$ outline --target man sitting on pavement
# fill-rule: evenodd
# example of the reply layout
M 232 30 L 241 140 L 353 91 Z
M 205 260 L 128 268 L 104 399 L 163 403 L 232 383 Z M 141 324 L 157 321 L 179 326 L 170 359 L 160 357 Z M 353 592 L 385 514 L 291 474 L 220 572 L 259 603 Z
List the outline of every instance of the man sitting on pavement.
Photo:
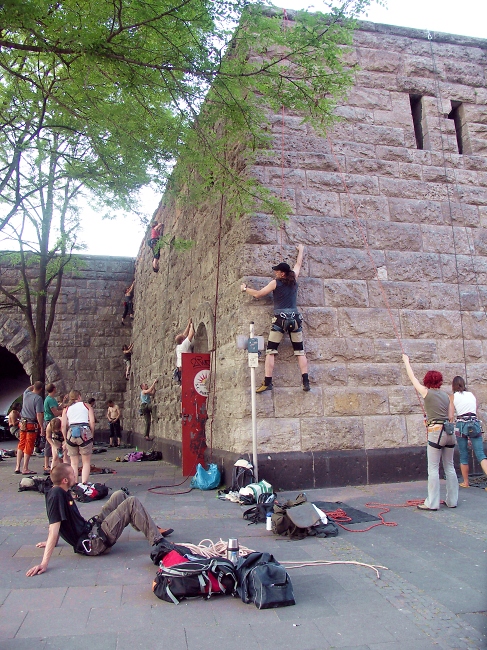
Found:
M 47 569 L 51 556 L 60 536 L 78 553 L 91 556 L 99 555 L 115 544 L 128 524 L 145 535 L 151 545 L 157 544 L 162 538 L 172 533 L 172 529 L 160 529 L 154 522 L 140 501 L 135 497 L 129 496 L 122 490 L 115 491 L 102 509 L 99 515 L 87 522 L 81 515 L 69 490 L 78 482 L 71 465 L 62 463 L 54 468 L 51 473 L 53 486 L 46 495 L 46 506 L 49 523 L 48 541 L 38 543 L 36 547 L 45 548 L 42 562 L 28 570 L 25 575 L 29 577 L 44 573 Z

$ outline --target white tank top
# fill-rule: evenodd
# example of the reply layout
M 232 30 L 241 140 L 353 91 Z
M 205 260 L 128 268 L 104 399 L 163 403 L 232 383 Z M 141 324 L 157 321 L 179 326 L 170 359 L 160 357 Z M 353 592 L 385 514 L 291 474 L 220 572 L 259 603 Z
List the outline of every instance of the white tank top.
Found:
M 467 413 L 472 413 L 476 414 L 476 398 L 472 393 L 468 391 L 462 392 L 455 392 L 453 400 L 454 402 L 455 410 L 457 417 Z
M 67 409 L 67 417 L 69 425 L 74 424 L 89 423 L 89 412 L 83 402 L 76 402 Z

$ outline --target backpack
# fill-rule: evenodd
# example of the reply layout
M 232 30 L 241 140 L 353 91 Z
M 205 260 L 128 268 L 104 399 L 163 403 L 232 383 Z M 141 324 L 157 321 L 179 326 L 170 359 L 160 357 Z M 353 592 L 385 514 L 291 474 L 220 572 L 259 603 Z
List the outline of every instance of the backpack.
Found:
M 42 494 L 46 494 L 53 486 L 52 481 L 50 477 L 28 476 L 29 477 L 24 477 L 20 480 L 19 485 L 18 492 L 26 491 L 36 491 Z
M 186 598 L 200 597 L 208 599 L 215 594 L 224 594 L 235 595 L 237 586 L 237 580 L 235 568 L 231 561 L 218 557 L 208 558 L 191 554 L 183 555 L 177 550 L 172 550 L 166 554 L 161 562 L 152 587 L 154 594 L 162 600 L 176 604 Z
M 243 513 L 243 518 L 250 522 L 248 525 L 266 522 L 267 513 L 273 512 L 276 496 L 275 492 L 270 494 L 261 494 L 258 498 L 257 505 L 247 510 Z
M 284 567 L 277 562 L 271 554 L 267 553 L 254 552 L 238 560 L 237 568 L 238 586 L 237 590 L 243 602 L 247 604 L 254 603 L 258 609 L 264 609 L 288 606 L 295 604 L 291 580 Z
M 80 483 L 70 488 L 71 493 L 74 499 L 80 502 L 85 503 L 105 498 L 108 495 L 110 488 L 104 484 L 100 483 Z
M 253 471 L 253 465 L 244 459 L 238 459 L 235 463 L 233 468 L 231 490 L 237 492 L 242 488 L 247 486 L 255 481 L 255 477 Z
M 302 539 L 307 536 L 307 527 L 302 528 L 294 524 L 287 513 L 289 509 L 300 505 L 307 502 L 306 494 L 300 494 L 293 500 L 289 500 L 284 504 L 274 504 L 272 519 L 272 530 L 275 534 L 282 535 L 287 535 L 293 539 Z
M 273 488 L 271 484 L 264 480 L 262 480 L 257 483 L 251 483 L 244 487 L 240 488 L 239 493 L 239 498 L 241 502 L 245 504 L 249 504 L 258 503 L 261 495 L 273 493 Z

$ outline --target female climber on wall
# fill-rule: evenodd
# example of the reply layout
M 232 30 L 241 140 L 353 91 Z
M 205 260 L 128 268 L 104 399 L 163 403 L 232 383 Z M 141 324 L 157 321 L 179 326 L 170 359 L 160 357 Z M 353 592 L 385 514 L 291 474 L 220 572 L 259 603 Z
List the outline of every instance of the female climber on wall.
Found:
M 424 503 L 416 507 L 421 510 L 438 510 L 440 505 L 439 463 L 442 459 L 446 480 L 446 503 L 448 507 L 453 508 L 457 506 L 458 498 L 458 481 L 453 462 L 455 442 L 455 435 L 445 430 L 445 424 L 453 421 L 454 413 L 453 405 L 448 394 L 440 388 L 443 382 L 442 374 L 437 371 L 429 371 L 425 374 L 422 385 L 416 378 L 410 364 L 409 357 L 404 353 L 402 357 L 408 376 L 417 392 L 423 397 L 427 420 L 428 443 L 427 448 L 428 470 L 428 496 Z
M 466 390 L 464 379 L 460 376 L 455 376 L 452 382 L 452 388 L 453 394 L 450 399 L 454 406 L 456 417 L 455 433 L 457 438 L 460 456 L 460 465 L 463 481 L 460 485 L 461 488 L 469 488 L 469 472 L 468 441 L 470 440 L 472 448 L 479 463 L 484 473 L 487 474 L 487 458 L 485 454 L 483 446 L 482 425 L 480 421 L 477 417 L 477 404 L 475 396 L 469 391 Z

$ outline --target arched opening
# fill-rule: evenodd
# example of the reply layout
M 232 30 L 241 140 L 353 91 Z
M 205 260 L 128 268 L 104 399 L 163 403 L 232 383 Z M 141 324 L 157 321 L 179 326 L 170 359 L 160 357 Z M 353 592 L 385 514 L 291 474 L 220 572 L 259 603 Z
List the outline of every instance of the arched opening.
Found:
M 17 357 L 4 347 L 0 346 L 0 415 L 6 415 L 10 406 L 15 399 L 22 395 L 25 389 L 31 385 L 30 379 Z
M 204 323 L 200 323 L 196 331 L 194 339 L 194 353 L 207 353 L 209 348 L 208 343 L 208 336 L 206 327 Z

